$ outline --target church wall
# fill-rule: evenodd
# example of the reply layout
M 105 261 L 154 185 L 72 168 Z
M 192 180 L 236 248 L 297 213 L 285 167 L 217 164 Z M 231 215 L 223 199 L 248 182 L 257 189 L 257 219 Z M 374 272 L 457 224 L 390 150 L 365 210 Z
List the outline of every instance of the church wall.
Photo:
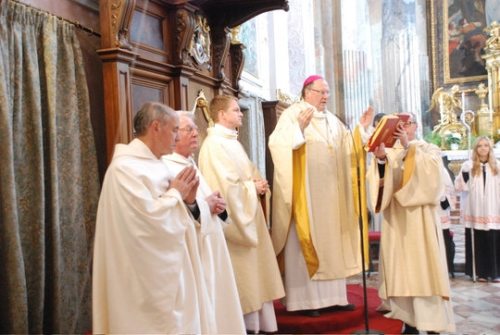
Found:
M 313 73 L 323 75 L 330 85 L 331 93 L 328 108 L 337 114 L 353 127 L 368 105 L 374 106 L 376 112 L 392 113 L 398 111 L 412 112 L 419 116 L 429 107 L 430 89 L 429 63 L 426 28 L 426 0 L 416 0 L 407 2 L 396 0 L 354 0 L 337 2 L 330 0 L 291 0 L 289 13 L 271 12 L 253 19 L 257 36 L 248 49 L 259 55 L 267 52 L 267 63 L 262 64 L 261 76 L 267 79 L 268 85 L 259 87 L 243 73 L 241 86 L 256 96 L 269 100 L 276 99 L 276 90 L 280 89 L 296 98 L 299 94 L 304 78 Z M 264 31 L 268 34 L 259 36 L 259 31 Z M 260 45 L 262 39 L 265 46 Z
M 299 96 L 303 81 L 308 75 L 317 73 L 317 57 L 315 49 L 314 30 L 313 0 L 289 0 L 289 12 L 275 11 L 262 14 L 242 25 L 240 32 L 240 38 L 245 47 L 245 62 L 240 82 L 240 104 L 245 111 L 245 122 L 248 126 L 240 132 L 240 138 L 251 159 L 255 162 L 262 174 L 266 174 L 266 162 L 265 117 L 262 102 L 277 100 L 277 89 L 294 96 Z

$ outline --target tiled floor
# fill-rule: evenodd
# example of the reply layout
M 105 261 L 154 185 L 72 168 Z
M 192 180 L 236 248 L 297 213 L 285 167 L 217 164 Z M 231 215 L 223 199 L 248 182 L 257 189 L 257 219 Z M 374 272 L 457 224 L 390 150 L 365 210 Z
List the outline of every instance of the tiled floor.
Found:
M 473 283 L 471 279 L 462 273 L 457 273 L 454 279 L 450 279 L 456 326 L 456 334 L 485 335 L 500 334 L 500 283 Z M 372 273 L 367 279 L 367 286 L 372 287 L 377 287 L 377 283 L 378 277 L 377 273 Z M 359 276 L 348 280 L 349 283 L 361 283 L 363 277 Z
M 485 335 L 500 334 L 500 283 L 488 283 L 472 282 L 471 278 L 463 273 L 457 272 L 454 279 L 450 279 L 456 326 L 456 334 L 464 334 Z M 455 265 L 456 263 L 458 268 L 463 268 L 464 258 L 464 247 L 463 226 L 457 225 L 452 225 L 456 247 Z M 378 277 L 377 273 L 372 273 L 367 279 L 367 285 L 370 287 L 377 287 L 377 283 Z M 349 283 L 361 283 L 362 277 L 358 276 L 349 280 Z
M 450 281 L 452 290 L 452 299 L 454 306 L 455 318 L 457 334 L 500 334 L 500 283 L 488 283 L 472 282 L 471 278 L 462 273 L 457 273 L 455 278 Z M 454 240 L 456 247 L 455 263 L 458 269 L 465 261 L 465 253 L 464 226 L 459 224 L 452 224 L 451 229 L 454 233 Z M 452 221 L 458 222 L 458 217 L 452 217 Z
M 457 333 L 460 334 L 500 334 L 500 283 L 473 283 L 470 278 L 462 273 L 451 280 L 452 295 Z

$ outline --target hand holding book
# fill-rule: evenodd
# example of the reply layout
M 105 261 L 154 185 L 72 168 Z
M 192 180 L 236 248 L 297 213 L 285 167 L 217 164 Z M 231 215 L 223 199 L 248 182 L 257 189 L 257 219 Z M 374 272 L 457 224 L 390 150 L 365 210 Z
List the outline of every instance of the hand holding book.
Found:
M 391 148 L 399 137 L 404 136 L 404 130 L 402 126 L 409 120 L 410 115 L 406 114 L 400 114 L 396 115 L 387 115 L 383 117 L 377 126 L 374 132 L 366 144 L 365 149 L 370 152 L 373 152 L 375 149 L 383 144 L 385 148 Z

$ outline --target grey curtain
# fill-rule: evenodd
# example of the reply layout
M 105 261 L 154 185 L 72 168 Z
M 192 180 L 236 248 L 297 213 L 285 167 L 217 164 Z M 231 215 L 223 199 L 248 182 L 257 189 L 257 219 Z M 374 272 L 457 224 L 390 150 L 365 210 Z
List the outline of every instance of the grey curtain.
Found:
M 95 147 L 90 120 L 89 100 L 80 47 L 72 26 L 50 15 L 9 0 L 1 0 L 0 5 L 0 333 L 83 333 L 91 330 L 90 290 L 91 286 L 90 271 L 92 245 L 99 188 Z

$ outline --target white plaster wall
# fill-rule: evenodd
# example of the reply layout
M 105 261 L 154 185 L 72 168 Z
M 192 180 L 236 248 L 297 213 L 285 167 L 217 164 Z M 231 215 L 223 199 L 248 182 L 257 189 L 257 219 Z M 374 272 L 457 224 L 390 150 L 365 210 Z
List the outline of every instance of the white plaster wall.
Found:
M 280 89 L 292 95 L 299 95 L 305 77 L 316 72 L 317 65 L 314 32 L 313 0 L 290 0 L 290 8 L 289 12 L 277 11 L 265 13 L 254 18 L 256 43 L 255 49 L 258 69 L 256 74 L 247 73 L 244 69 L 240 83 L 240 106 L 245 112 L 243 129 L 241 131 L 240 138 L 250 158 L 257 166 L 262 174 L 265 175 L 265 151 L 263 113 L 261 102 L 265 100 L 276 100 L 276 90 Z
M 290 94 L 299 95 L 301 90 L 304 79 L 308 76 L 316 73 L 315 54 L 314 27 L 313 0 L 289 0 L 290 9 L 288 13 L 288 41 L 290 88 Z
M 290 86 L 289 55 L 288 50 L 289 46 L 288 33 L 288 27 L 287 22 L 289 18 L 288 12 L 280 11 L 272 11 L 269 16 L 268 26 L 270 32 L 270 36 L 268 48 L 270 56 L 269 70 L 270 91 L 270 95 L 274 100 L 276 97 L 276 89 L 282 89 L 288 92 L 290 91 Z

